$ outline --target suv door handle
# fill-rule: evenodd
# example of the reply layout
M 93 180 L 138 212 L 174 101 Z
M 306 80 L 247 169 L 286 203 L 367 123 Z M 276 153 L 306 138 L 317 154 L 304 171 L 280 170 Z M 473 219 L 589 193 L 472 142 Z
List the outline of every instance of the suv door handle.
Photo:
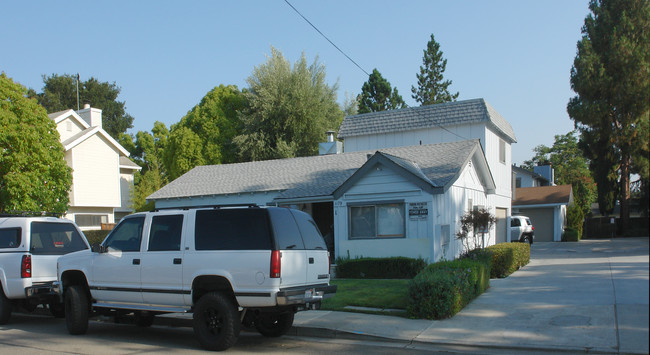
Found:
M 133 259 L 133 265 L 140 265 L 140 259 Z
M 314 264 L 314 258 L 313 257 L 309 257 L 309 264 Z
M 174 258 L 173 260 L 173 264 L 180 264 L 182 263 L 182 259 L 180 258 Z

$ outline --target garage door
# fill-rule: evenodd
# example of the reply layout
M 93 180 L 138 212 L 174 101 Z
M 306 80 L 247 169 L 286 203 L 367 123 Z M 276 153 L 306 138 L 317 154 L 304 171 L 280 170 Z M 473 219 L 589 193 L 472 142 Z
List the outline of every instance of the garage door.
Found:
M 533 209 L 520 209 L 521 214 L 530 217 L 532 223 L 535 228 L 534 232 L 535 236 L 535 242 L 547 242 L 554 241 L 554 229 L 553 208 L 535 208 Z
M 506 220 L 507 216 L 507 209 L 496 208 L 496 216 L 497 220 L 496 225 L 496 243 L 502 243 L 506 242 L 507 238 Z

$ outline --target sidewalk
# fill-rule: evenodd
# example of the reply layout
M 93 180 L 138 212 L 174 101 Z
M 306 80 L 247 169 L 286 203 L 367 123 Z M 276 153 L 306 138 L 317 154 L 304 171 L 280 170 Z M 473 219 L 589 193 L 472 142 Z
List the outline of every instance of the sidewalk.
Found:
M 414 320 L 398 317 L 343 312 L 321 311 L 297 312 L 292 334 L 303 336 L 389 340 L 415 345 L 420 344 L 447 346 L 464 346 L 494 350 L 503 349 L 526 351 L 553 351 L 577 353 L 648 354 L 649 286 L 648 237 L 606 240 L 587 240 L 576 243 L 537 243 L 532 246 L 530 264 L 506 278 L 491 280 L 489 289 L 451 319 L 438 321 Z

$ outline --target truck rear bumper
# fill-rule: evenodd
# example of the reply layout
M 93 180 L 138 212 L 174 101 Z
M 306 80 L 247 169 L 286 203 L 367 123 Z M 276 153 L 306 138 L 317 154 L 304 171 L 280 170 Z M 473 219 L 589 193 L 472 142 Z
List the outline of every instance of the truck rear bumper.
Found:
M 25 288 L 25 295 L 27 299 L 54 300 L 58 299 L 58 295 L 54 291 L 52 282 L 44 282 L 42 283 L 38 283 L 31 286 Z
M 337 285 L 332 285 L 323 284 L 319 285 L 313 285 L 296 287 L 281 289 L 276 295 L 277 305 L 287 305 L 306 304 L 306 305 L 319 303 L 326 298 L 333 297 L 337 290 Z

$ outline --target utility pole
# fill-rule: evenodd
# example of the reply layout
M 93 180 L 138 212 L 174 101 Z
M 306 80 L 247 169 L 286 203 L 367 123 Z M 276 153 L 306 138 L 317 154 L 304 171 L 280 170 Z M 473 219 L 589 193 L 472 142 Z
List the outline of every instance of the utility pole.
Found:
M 80 109 L 79 100 L 79 81 L 80 77 L 78 72 L 76 78 L 76 85 L 77 103 L 77 111 L 81 110 Z

